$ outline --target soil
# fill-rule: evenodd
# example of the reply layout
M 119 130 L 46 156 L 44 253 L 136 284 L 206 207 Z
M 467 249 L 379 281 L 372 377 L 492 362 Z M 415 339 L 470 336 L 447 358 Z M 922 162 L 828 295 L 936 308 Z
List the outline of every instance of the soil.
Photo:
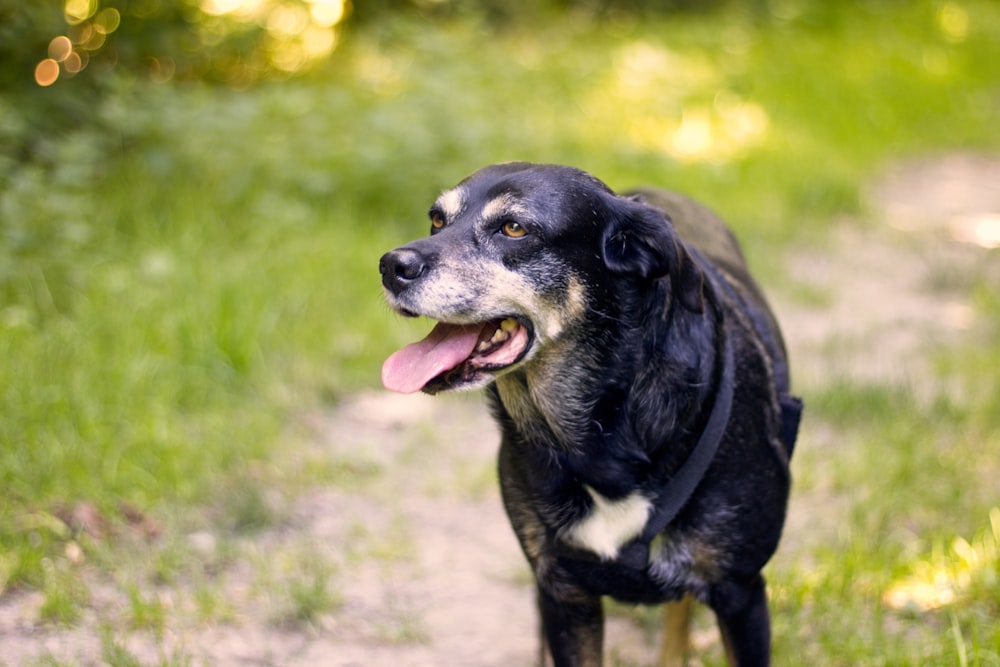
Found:
M 317 484 L 276 502 L 285 509 L 268 528 L 228 543 L 217 535 L 200 531 L 178 538 L 183 551 L 211 564 L 209 579 L 150 584 L 148 606 L 165 610 L 162 622 L 148 623 L 155 629 L 122 627 L 137 602 L 106 568 L 94 568 L 86 613 L 70 628 L 38 622 L 42 593 L 17 591 L 0 599 L 0 665 L 107 664 L 109 642 L 102 640 L 102 627 L 115 626 L 115 644 L 144 665 L 168 664 L 392 667 L 434 665 L 505 666 L 533 664 L 538 651 L 531 580 L 501 508 L 493 467 L 498 435 L 478 397 L 401 396 L 374 391 L 351 397 L 330 410 L 302 416 L 311 443 L 297 465 L 333 461 L 337 483 Z M 996 261 L 992 240 L 1000 213 L 1000 160 L 961 153 L 894 167 L 869 192 L 875 222 L 842 221 L 821 244 L 789 248 L 773 274 L 789 278 L 769 290 L 786 334 L 798 390 L 806 396 L 835 379 L 929 385 L 928 350 L 976 332 L 975 312 L 968 302 L 967 266 Z M 607 635 L 608 653 L 618 665 L 654 665 L 656 637 L 648 617 L 620 610 L 611 614 Z M 787 534 L 808 523 L 820 502 L 801 491 L 793 499 Z M 828 438 L 831 426 L 805 421 L 800 447 Z M 309 587 L 298 600 L 287 592 L 301 582 L 320 582 L 317 607 L 309 614 Z M 199 621 L 198 602 L 208 589 L 223 608 Z M 715 633 L 701 628 L 694 637 L 696 648 L 718 651 Z M 803 541 L 792 536 L 782 550 L 806 549 Z

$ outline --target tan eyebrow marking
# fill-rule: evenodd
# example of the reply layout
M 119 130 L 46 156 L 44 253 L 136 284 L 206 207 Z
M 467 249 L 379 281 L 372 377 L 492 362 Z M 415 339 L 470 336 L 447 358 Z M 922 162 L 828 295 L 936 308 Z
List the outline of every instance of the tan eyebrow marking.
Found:
M 438 198 L 437 203 L 447 219 L 452 219 L 460 214 L 464 208 L 465 204 L 465 191 L 461 188 L 455 188 L 445 192 Z
M 527 216 L 527 209 L 523 205 L 519 204 L 517 198 L 510 194 L 503 194 L 491 200 L 482 208 L 481 217 L 486 220 L 495 219 L 499 218 L 504 215 L 510 215 Z

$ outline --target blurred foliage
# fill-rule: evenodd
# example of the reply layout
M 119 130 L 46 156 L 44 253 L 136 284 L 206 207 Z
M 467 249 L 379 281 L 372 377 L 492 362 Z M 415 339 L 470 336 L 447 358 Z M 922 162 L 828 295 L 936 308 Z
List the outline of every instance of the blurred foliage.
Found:
M 653 16 L 666 13 L 689 12 L 709 13 L 726 5 L 737 4 L 735 0 L 543 0 L 539 2 L 512 2 L 500 0 L 359 0 L 355 4 L 354 14 L 360 22 L 367 23 L 382 20 L 389 16 L 401 14 L 411 14 L 434 19 L 478 19 L 497 25 L 525 24 L 546 16 L 550 17 L 574 13 L 586 15 L 598 20 L 603 20 L 623 15 L 640 16 Z M 766 16 L 768 0 L 751 0 L 743 3 L 762 17 Z
M 6 65 L 0 69 L 0 84 L 24 88 L 34 83 L 47 87 L 69 78 L 95 78 L 112 71 L 127 77 L 143 76 L 155 81 L 196 78 L 244 86 L 273 75 L 295 73 L 316 59 L 330 55 L 337 41 L 339 26 L 351 9 L 345 0 L 177 0 L 47 0 L 35 3 L 0 0 L 0 53 Z M 55 76 L 31 78 L 38 64 L 49 59 L 58 65 Z
M 134 123 L 118 122 L 136 85 L 174 80 L 200 80 L 242 86 L 270 77 L 290 75 L 332 51 L 339 34 L 339 25 L 350 8 L 340 0 L 278 0 L 246 3 L 217 0 L 50 0 L 26 3 L 19 0 L 0 0 L 0 227 L 0 303 L 15 305 L 23 301 L 17 294 L 32 294 L 39 315 L 64 312 L 81 284 L 79 254 L 94 240 L 90 192 L 97 184 L 105 157 L 134 142 L 145 129 Z M 48 192 L 48 197 L 35 198 L 36 192 Z M 13 310 L 6 317 L 21 317 Z
M 0 96 L 0 320 L 35 328 L 72 316 L 88 299 L 93 280 L 121 252 L 149 252 L 150 234 L 164 233 L 163 245 L 218 233 L 223 248 L 233 239 L 272 239 L 290 225 L 294 236 L 326 216 L 379 228 L 412 214 L 413 206 L 485 162 L 517 158 L 574 163 L 624 187 L 654 178 L 701 196 L 724 190 L 726 198 L 708 198 L 747 235 L 748 252 L 818 227 L 813 221 L 860 210 L 859 181 L 889 155 L 949 147 L 997 145 L 998 15 L 991 3 L 922 2 L 904 6 L 892 0 L 868 0 L 841 5 L 809 0 L 771 0 L 762 22 L 754 5 L 730 3 L 705 14 L 666 2 L 658 19 L 630 14 L 614 3 L 539 4 L 517 22 L 499 28 L 483 18 L 489 3 L 478 4 L 479 18 L 426 20 L 423 14 L 459 3 L 373 3 L 371 21 L 357 19 L 332 59 L 315 63 L 312 70 L 247 88 L 224 75 L 244 51 L 209 39 L 207 52 L 185 47 L 228 21 L 238 43 L 242 30 L 263 31 L 260 20 L 239 14 L 239 3 L 85 0 L 84 22 L 114 8 L 123 17 L 82 74 L 41 88 L 26 74 L 46 49 L 47 40 L 67 27 L 63 3 L 22 3 L 0 0 L 4 82 L 21 81 Z M 177 64 L 168 83 L 141 64 L 168 51 Z M 204 85 L 198 66 L 206 77 L 242 87 Z M 345 301 L 379 296 L 348 291 Z

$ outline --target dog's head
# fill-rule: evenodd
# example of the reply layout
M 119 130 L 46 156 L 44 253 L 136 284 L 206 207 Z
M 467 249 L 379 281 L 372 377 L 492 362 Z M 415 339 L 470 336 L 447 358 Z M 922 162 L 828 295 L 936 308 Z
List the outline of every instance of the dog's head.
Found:
M 562 166 L 509 163 L 483 168 L 440 196 L 430 210 L 431 234 L 383 255 L 379 266 L 388 303 L 403 315 L 429 317 L 439 322 L 428 337 L 393 354 L 382 368 L 385 387 L 404 392 L 478 388 L 535 357 L 541 349 L 564 336 L 569 329 L 604 309 L 595 307 L 594 299 L 614 299 L 614 292 L 628 282 L 641 288 L 669 275 L 671 292 L 688 310 L 701 311 L 701 274 L 691 261 L 665 214 L 634 199 L 616 196 L 606 185 L 582 171 Z

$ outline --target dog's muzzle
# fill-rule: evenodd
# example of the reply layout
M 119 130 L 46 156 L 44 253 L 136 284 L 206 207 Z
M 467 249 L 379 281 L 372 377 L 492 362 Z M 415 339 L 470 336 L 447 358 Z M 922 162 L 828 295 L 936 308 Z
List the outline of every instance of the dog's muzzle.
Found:
M 391 390 L 406 393 L 422 390 L 430 394 L 445 390 L 483 386 L 498 374 L 523 360 L 535 342 L 531 321 L 515 313 L 497 312 L 443 314 L 440 308 L 430 313 L 421 302 L 421 290 L 411 289 L 431 272 L 438 256 L 435 249 L 416 247 L 421 241 L 387 252 L 379 261 L 379 270 L 389 303 L 398 314 L 410 317 L 427 316 L 437 320 L 436 326 L 424 339 L 406 346 L 389 357 L 383 365 L 382 376 L 384 386 Z

